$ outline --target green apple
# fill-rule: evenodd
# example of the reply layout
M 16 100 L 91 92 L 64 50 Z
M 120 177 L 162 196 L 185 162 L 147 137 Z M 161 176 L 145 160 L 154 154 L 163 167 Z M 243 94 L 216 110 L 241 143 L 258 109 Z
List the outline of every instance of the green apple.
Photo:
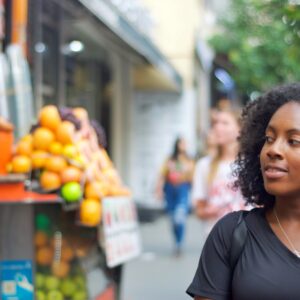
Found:
M 48 292 L 47 296 L 47 300 L 64 300 L 64 296 L 63 295 L 60 291 L 56 290 L 51 290 L 53 291 Z
M 44 287 L 45 281 L 45 275 L 44 275 L 40 273 L 36 273 L 35 280 L 35 284 L 37 289 L 40 289 Z
M 85 279 L 82 275 L 78 275 L 74 277 L 73 280 L 75 284 L 76 284 L 78 288 L 85 288 L 86 284 Z
M 38 300 L 46 300 L 46 296 L 44 292 L 41 290 L 37 290 L 35 293 L 35 299 Z
M 72 279 L 67 278 L 63 280 L 60 287 L 61 292 L 67 297 L 71 297 L 76 291 L 76 283 L 71 280 Z
M 59 279 L 53 276 L 47 276 L 45 280 L 45 285 L 44 283 L 45 288 L 49 291 L 51 290 L 55 290 L 58 289 L 59 285 Z
M 72 300 L 84 300 L 88 299 L 87 293 L 86 292 L 82 290 L 83 291 L 79 290 L 81 291 L 76 291 L 73 296 Z
M 82 188 L 81 187 L 79 183 L 75 182 L 70 182 L 65 184 L 64 184 L 61 190 L 62 197 L 63 197 L 65 201 L 70 202 L 74 202 L 78 201 L 82 198 L 83 194 Z

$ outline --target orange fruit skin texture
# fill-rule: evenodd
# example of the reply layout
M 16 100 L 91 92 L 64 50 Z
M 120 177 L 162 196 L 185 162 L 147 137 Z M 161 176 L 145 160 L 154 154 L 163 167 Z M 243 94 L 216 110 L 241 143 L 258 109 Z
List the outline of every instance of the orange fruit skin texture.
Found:
M 16 152 L 17 154 L 22 155 L 30 156 L 32 152 L 33 148 L 32 143 L 32 141 L 28 140 L 21 140 L 17 145 Z
M 52 263 L 51 268 L 52 274 L 56 277 L 61 279 L 67 277 L 70 271 L 70 264 L 64 261 L 56 261 Z
M 42 127 L 40 127 L 35 130 L 33 134 L 33 145 L 35 149 L 40 150 L 48 151 L 49 148 L 51 144 L 55 139 L 55 136 L 53 132 L 49 129 Z
M 91 226 L 95 226 L 99 224 L 101 220 L 102 214 L 102 207 L 100 201 L 93 199 L 86 199 L 81 203 L 80 210 L 80 221 L 84 224 Z
M 37 249 L 36 254 L 36 260 L 38 265 L 45 266 L 50 266 L 53 260 L 54 254 L 53 250 L 51 247 L 47 246 L 44 246 Z
M 41 176 L 40 179 L 40 184 L 43 189 L 48 190 L 52 190 L 57 189 L 61 186 L 61 182 L 60 177 L 57 173 L 48 171 L 44 171 Z
M 85 187 L 85 197 L 88 198 L 99 199 L 99 201 L 101 197 L 104 196 L 104 187 L 103 183 L 97 181 L 94 181 L 87 183 Z
M 59 173 L 67 167 L 67 163 L 65 159 L 63 157 L 59 156 L 51 156 L 46 160 L 45 165 L 45 169 L 52 172 L 56 172 Z
M 47 159 L 49 155 L 47 152 L 40 150 L 34 150 L 31 156 L 32 168 L 34 169 L 38 169 L 43 168 Z
M 61 122 L 61 119 L 59 113 L 57 109 L 54 105 L 49 105 L 42 108 L 39 115 L 39 122 L 41 125 L 42 126 L 49 129 L 53 131 L 55 131 Z
M 45 246 L 48 244 L 48 237 L 45 233 L 41 231 L 37 231 L 35 234 L 34 240 L 35 244 L 36 247 L 40 247 Z
M 67 262 L 68 262 L 74 259 L 75 255 L 74 251 L 73 250 L 70 246 L 64 246 L 63 248 L 62 246 L 61 253 L 61 260 Z
M 64 184 L 70 182 L 80 182 L 82 178 L 82 172 L 77 168 L 72 166 L 68 166 L 60 173 L 62 184 Z
M 12 172 L 15 173 L 27 173 L 31 171 L 31 162 L 30 158 L 24 155 L 16 155 L 12 160 Z
M 73 143 L 73 137 L 75 133 L 75 127 L 72 123 L 67 121 L 63 121 L 58 127 L 56 131 L 56 137 L 57 141 L 64 145 Z
M 61 143 L 54 141 L 56 142 L 51 143 L 51 145 L 49 147 L 49 152 L 52 154 L 56 155 L 60 155 L 62 153 L 63 147 Z

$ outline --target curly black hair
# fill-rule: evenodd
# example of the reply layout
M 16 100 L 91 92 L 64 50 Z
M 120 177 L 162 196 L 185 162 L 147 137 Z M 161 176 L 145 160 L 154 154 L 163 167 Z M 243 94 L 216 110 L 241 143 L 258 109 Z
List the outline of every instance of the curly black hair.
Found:
M 274 113 L 282 106 L 287 103 L 292 101 L 300 103 L 300 83 L 295 83 L 276 87 L 253 101 L 248 103 L 242 112 L 241 131 L 239 139 L 240 143 L 240 148 L 239 153 L 235 162 L 236 164 L 235 175 L 237 179 L 234 186 L 240 188 L 242 193 L 248 204 L 252 204 L 262 206 L 266 208 L 274 206 L 275 196 L 268 194 L 264 187 L 263 179 L 260 167 L 260 153 L 265 141 L 265 131 L 268 124 Z

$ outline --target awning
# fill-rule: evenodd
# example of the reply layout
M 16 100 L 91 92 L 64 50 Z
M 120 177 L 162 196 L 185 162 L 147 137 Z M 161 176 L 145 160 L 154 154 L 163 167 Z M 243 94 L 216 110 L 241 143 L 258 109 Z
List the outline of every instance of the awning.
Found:
M 104 0 L 77 0 L 90 11 L 121 39 L 125 42 L 137 52 L 144 57 L 151 66 L 147 66 L 145 73 L 154 75 L 158 82 L 160 82 L 163 88 L 179 92 L 181 91 L 183 82 L 181 77 L 174 67 L 170 64 L 166 58 L 154 44 L 150 39 L 135 29 L 133 25 L 128 21 L 109 3 Z M 141 68 L 134 74 L 137 78 L 141 71 Z M 138 86 L 142 86 L 143 82 L 139 81 Z

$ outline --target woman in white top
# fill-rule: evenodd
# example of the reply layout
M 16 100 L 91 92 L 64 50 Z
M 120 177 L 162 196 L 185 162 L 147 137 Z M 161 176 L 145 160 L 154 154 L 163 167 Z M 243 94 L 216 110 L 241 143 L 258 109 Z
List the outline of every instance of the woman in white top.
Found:
M 218 111 L 215 115 L 214 121 L 212 125 L 212 129 L 216 146 L 216 150 L 214 155 L 209 155 L 202 158 L 197 162 L 194 175 L 193 184 L 192 198 L 196 214 L 199 218 L 206 221 L 206 232 L 207 234 L 217 220 L 229 212 L 243 208 L 243 201 L 240 191 L 234 189 L 233 186 L 234 179 L 232 174 L 233 170 L 233 163 L 238 152 L 238 137 L 240 128 L 239 121 L 239 112 L 229 108 Z

